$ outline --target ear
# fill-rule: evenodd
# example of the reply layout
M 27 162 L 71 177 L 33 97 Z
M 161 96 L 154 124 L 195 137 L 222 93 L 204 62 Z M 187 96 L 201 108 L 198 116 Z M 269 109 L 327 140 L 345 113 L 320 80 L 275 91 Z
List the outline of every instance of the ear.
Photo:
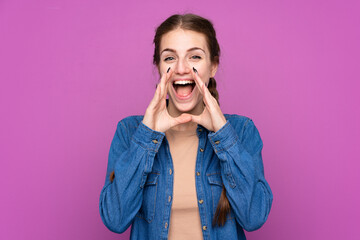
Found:
M 217 71 L 218 67 L 219 64 L 215 62 L 216 63 L 212 63 L 211 66 L 211 77 L 214 77 Z

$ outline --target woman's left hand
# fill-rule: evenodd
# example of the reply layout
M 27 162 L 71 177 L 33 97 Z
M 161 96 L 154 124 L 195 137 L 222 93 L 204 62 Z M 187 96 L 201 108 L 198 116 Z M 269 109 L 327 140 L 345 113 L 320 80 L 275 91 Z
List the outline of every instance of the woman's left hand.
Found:
M 192 72 L 193 78 L 195 79 L 196 85 L 203 96 L 203 102 L 205 103 L 205 107 L 203 112 L 199 115 L 191 115 L 192 119 L 192 121 L 197 123 L 201 125 L 210 131 L 216 132 L 217 131 L 223 127 L 226 123 L 226 119 L 222 112 L 218 103 L 216 99 L 212 96 L 210 92 L 204 83 L 201 79 L 198 74 L 193 71 Z

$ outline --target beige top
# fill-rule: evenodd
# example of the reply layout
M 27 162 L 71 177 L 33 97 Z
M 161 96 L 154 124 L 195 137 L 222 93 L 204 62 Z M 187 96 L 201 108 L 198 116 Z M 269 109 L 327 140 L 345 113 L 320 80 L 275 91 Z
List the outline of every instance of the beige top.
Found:
M 198 137 L 196 133 L 196 128 L 191 130 L 181 131 L 171 129 L 166 132 L 166 137 L 169 143 L 172 158 L 174 167 L 174 178 L 173 201 L 171 211 L 169 233 L 168 239 L 173 240 L 194 239 L 203 239 L 200 217 L 197 201 L 195 181 L 195 168 L 198 145 Z

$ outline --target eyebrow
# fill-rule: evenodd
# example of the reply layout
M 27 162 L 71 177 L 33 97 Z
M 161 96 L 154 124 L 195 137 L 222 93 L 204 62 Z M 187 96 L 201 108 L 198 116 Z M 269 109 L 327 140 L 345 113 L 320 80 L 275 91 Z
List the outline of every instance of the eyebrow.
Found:
M 204 52 L 204 54 L 206 54 L 204 50 L 202 48 L 196 47 L 194 47 L 187 50 L 187 52 L 188 52 L 196 50 L 200 50 Z M 164 51 L 168 51 L 176 53 L 176 50 L 168 48 L 166 48 L 159 54 L 161 55 Z

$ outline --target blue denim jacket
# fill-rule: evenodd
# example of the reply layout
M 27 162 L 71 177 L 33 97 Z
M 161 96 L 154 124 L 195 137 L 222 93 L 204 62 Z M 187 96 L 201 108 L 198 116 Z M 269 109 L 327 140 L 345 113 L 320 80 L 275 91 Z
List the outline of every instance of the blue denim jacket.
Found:
M 243 229 L 250 231 L 260 228 L 267 219 L 272 203 L 273 198 L 271 190 L 265 179 L 261 153 L 263 144 L 258 131 L 251 119 L 243 116 L 225 114 L 227 122 L 218 132 L 210 132 L 198 124 L 197 131 L 199 142 L 194 175 L 203 236 L 204 240 L 229 239 L 246 239 Z M 157 239 L 167 239 L 170 224 L 174 177 L 174 169 L 168 143 L 164 133 L 152 130 L 142 123 L 143 116 L 131 116 L 120 121 L 111 144 L 105 183 L 100 195 L 100 213 L 103 223 L 113 232 L 122 233 L 132 224 L 130 239 Z M 231 209 L 224 226 L 212 226 L 212 221 L 224 184 L 227 196 L 230 203 Z M 115 177 L 114 182 L 110 182 L 110 174 L 114 169 Z

